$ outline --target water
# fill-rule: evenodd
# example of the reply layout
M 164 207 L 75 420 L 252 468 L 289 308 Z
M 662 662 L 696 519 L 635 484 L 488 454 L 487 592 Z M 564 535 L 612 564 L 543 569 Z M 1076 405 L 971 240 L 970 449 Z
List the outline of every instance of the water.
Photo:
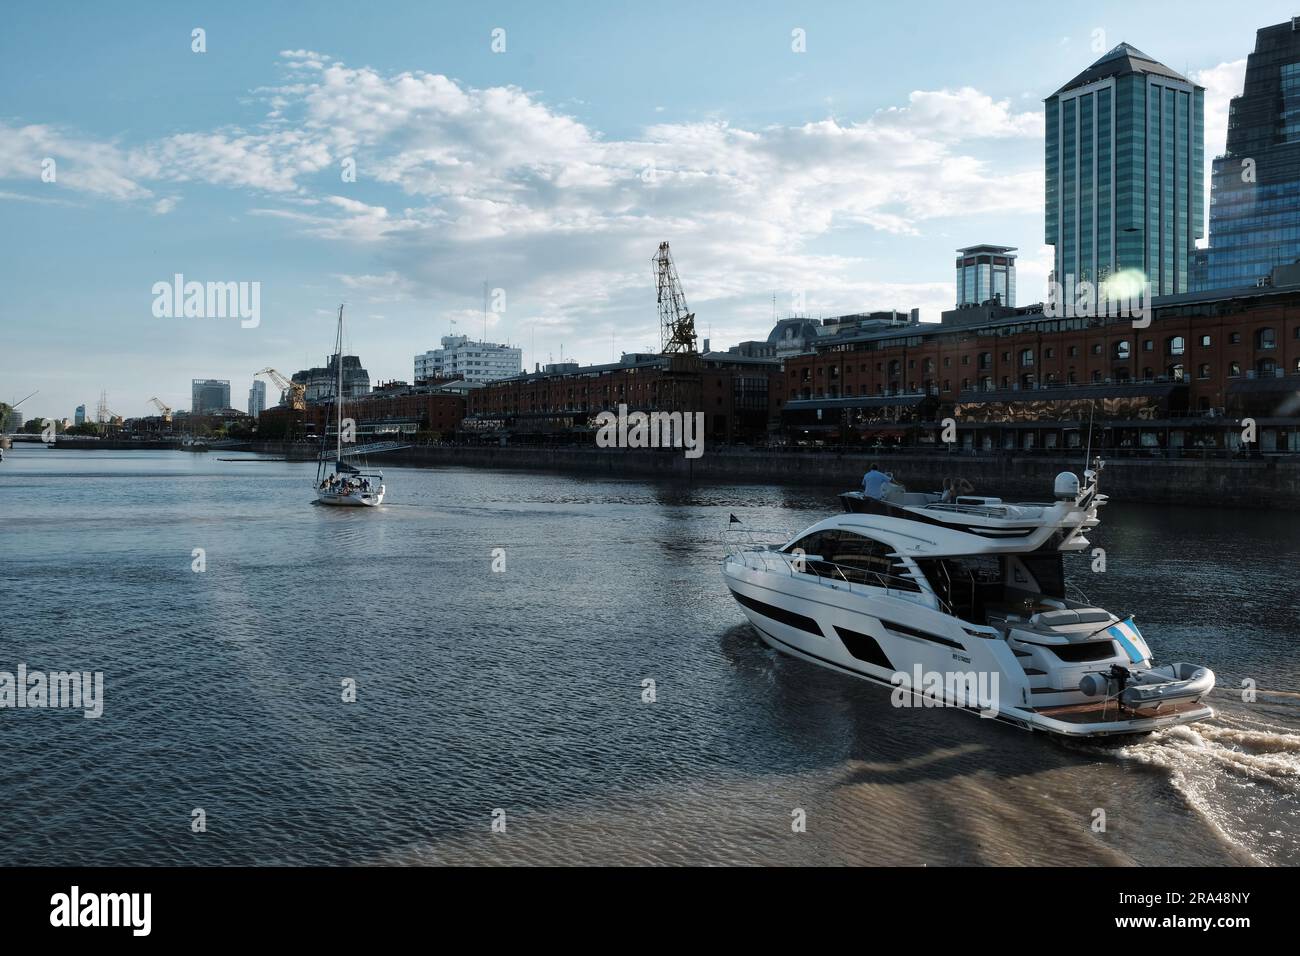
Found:
M 310 463 L 219 461 L 216 453 L 60 452 L 20 444 L 0 464 L 0 668 L 104 671 L 105 714 L 95 721 L 64 710 L 0 710 L 6 754 L 0 768 L 0 836 L 10 864 L 537 863 L 1207 864 L 1300 863 L 1300 696 L 1294 570 L 1300 563 L 1300 515 L 1112 504 L 1094 540 L 1108 552 L 1104 575 L 1074 557 L 1074 579 L 1097 604 L 1133 612 L 1161 658 L 1210 664 L 1220 676 L 1216 722 L 1171 730 L 1125 745 L 1068 744 L 948 710 L 894 710 L 885 690 L 769 651 L 749 628 L 720 581 L 721 530 L 734 512 L 750 527 L 800 529 L 835 509 L 834 489 L 671 484 L 475 470 L 388 469 L 389 499 L 380 511 L 312 507 Z M 1255 704 L 1239 700 L 1245 677 L 1260 689 Z M 807 833 L 791 833 L 793 811 L 806 813 Z M 357 701 L 343 703 L 343 680 L 356 680 Z M 1095 809 L 1106 810 L 1106 832 L 1090 829 Z M 643 680 L 655 681 L 655 703 L 642 703 Z M 192 832 L 194 810 L 205 811 L 207 832 Z M 193 572 L 194 548 L 205 549 L 206 571 Z M 494 548 L 504 548 L 505 572 L 492 572 Z M 505 811 L 506 832 L 491 832 L 496 810 Z

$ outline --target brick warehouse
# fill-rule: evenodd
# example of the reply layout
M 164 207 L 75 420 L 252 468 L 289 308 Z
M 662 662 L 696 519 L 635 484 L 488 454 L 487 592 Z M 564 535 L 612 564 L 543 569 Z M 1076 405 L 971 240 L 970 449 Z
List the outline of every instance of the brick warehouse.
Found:
M 402 382 L 393 382 L 358 397 L 345 400 L 344 415 L 356 420 L 358 441 L 423 438 L 439 440 L 452 438 L 465 414 L 466 399 L 462 394 L 432 385 L 410 386 Z M 309 403 L 302 412 L 283 405 L 264 410 L 258 422 L 259 433 L 262 437 L 291 439 L 333 433 L 334 406 L 327 401 Z
M 774 384 L 780 380 L 779 363 L 769 359 L 755 359 L 728 352 L 669 356 L 629 353 L 619 363 L 585 367 L 572 363 L 548 366 L 545 370 L 491 383 L 471 393 L 461 436 L 529 442 L 570 441 L 595 430 L 591 420 L 602 410 L 616 410 L 621 403 L 633 411 L 705 412 L 705 441 L 723 444 L 766 440 L 773 411 Z
M 1074 447 L 1086 440 L 1086 424 L 1092 416 L 1115 448 L 1235 448 L 1236 420 L 1251 415 L 1260 427 L 1260 451 L 1300 451 L 1300 266 L 1275 270 L 1273 285 L 1157 298 L 1150 328 L 1134 329 L 1131 319 L 1049 318 L 1038 305 L 1014 310 L 990 304 L 945 312 L 941 322 L 815 341 L 812 352 L 787 359 L 781 380 L 782 424 L 788 436 L 803 441 L 923 444 L 936 442 L 937 427 L 920 427 L 950 415 L 958 421 L 961 446 L 974 449 Z

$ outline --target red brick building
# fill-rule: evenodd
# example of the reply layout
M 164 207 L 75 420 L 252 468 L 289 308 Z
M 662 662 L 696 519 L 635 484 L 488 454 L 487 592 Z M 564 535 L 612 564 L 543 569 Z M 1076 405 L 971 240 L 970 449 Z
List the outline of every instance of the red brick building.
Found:
M 361 397 L 347 399 L 343 414 L 357 423 L 357 441 L 428 439 L 452 439 L 465 414 L 466 398 L 452 387 L 433 383 L 410 387 L 402 381 L 377 388 Z M 333 433 L 335 409 L 331 402 L 312 402 L 301 412 L 284 405 L 263 410 L 258 422 L 259 437 L 275 438 L 288 440 Z
M 1150 327 L 1136 329 L 1129 318 L 1050 318 L 1038 306 L 1016 309 L 988 305 L 945 312 L 943 322 L 818 341 L 811 353 L 787 359 L 782 377 L 783 426 L 796 440 L 871 441 L 882 435 L 898 442 L 933 441 L 935 429 L 914 427 L 949 416 L 957 419 L 965 447 L 1033 448 L 1070 446 L 1081 441 L 1080 428 L 1095 416 L 1120 446 L 1172 448 L 1233 446 L 1223 421 L 1254 416 L 1261 426 L 1261 450 L 1300 450 L 1300 284 L 1156 298 Z
M 779 380 L 779 363 L 772 360 L 749 359 L 728 352 L 697 355 L 626 354 L 620 363 L 599 366 L 551 365 L 545 370 L 487 384 L 471 393 L 462 435 L 521 441 L 563 441 L 584 438 L 594 430 L 594 417 L 602 411 L 616 411 L 621 403 L 631 411 L 704 412 L 706 442 L 727 443 L 765 439 L 769 425 L 772 385 Z

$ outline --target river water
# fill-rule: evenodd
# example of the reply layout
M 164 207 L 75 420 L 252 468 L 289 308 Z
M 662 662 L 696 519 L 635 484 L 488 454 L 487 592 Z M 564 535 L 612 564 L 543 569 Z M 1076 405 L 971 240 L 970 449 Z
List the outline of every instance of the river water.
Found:
M 1218 674 L 1217 720 L 1112 745 L 1068 744 L 947 709 L 893 709 L 887 690 L 774 653 L 760 642 L 726 592 L 718 570 L 730 513 L 750 528 L 796 531 L 837 509 L 835 489 L 664 483 L 460 469 L 386 469 L 389 499 L 378 511 L 313 507 L 310 464 L 171 452 L 74 452 L 18 444 L 0 464 L 0 669 L 103 671 L 103 716 L 92 720 L 72 710 L 0 709 L 0 841 L 9 864 L 731 863 L 818 864 L 1300 864 L 1300 667 L 1296 654 L 1300 515 L 1110 504 L 1093 539 L 1108 555 L 1104 574 L 1072 557 L 1073 579 L 1096 604 L 1135 615 L 1159 658 L 1209 664 Z M 1256 700 L 1242 701 L 1242 680 L 1254 681 Z M 791 831 L 796 810 L 806 819 L 806 832 Z

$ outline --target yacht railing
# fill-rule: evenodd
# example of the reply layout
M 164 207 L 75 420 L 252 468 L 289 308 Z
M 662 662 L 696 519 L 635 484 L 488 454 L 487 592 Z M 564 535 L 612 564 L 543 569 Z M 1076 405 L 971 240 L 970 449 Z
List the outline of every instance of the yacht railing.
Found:
M 853 566 L 846 566 L 818 558 L 777 551 L 747 551 L 729 555 L 726 560 L 738 561 L 748 568 L 764 571 L 784 571 L 794 578 L 799 575 L 815 577 L 819 584 L 874 597 L 881 589 L 888 595 L 928 605 L 932 602 L 940 610 L 950 615 L 954 614 L 952 607 L 936 594 L 921 587 L 915 578 L 889 574 Z M 876 584 L 855 580 L 850 576 L 871 578 Z M 795 569 L 795 559 L 801 559 L 804 570 Z M 892 582 L 907 582 L 907 586 L 899 586 Z
M 990 517 L 1007 517 L 1007 511 L 1006 506 L 996 505 L 981 505 L 935 502 L 923 506 L 928 510 L 937 510 Z

